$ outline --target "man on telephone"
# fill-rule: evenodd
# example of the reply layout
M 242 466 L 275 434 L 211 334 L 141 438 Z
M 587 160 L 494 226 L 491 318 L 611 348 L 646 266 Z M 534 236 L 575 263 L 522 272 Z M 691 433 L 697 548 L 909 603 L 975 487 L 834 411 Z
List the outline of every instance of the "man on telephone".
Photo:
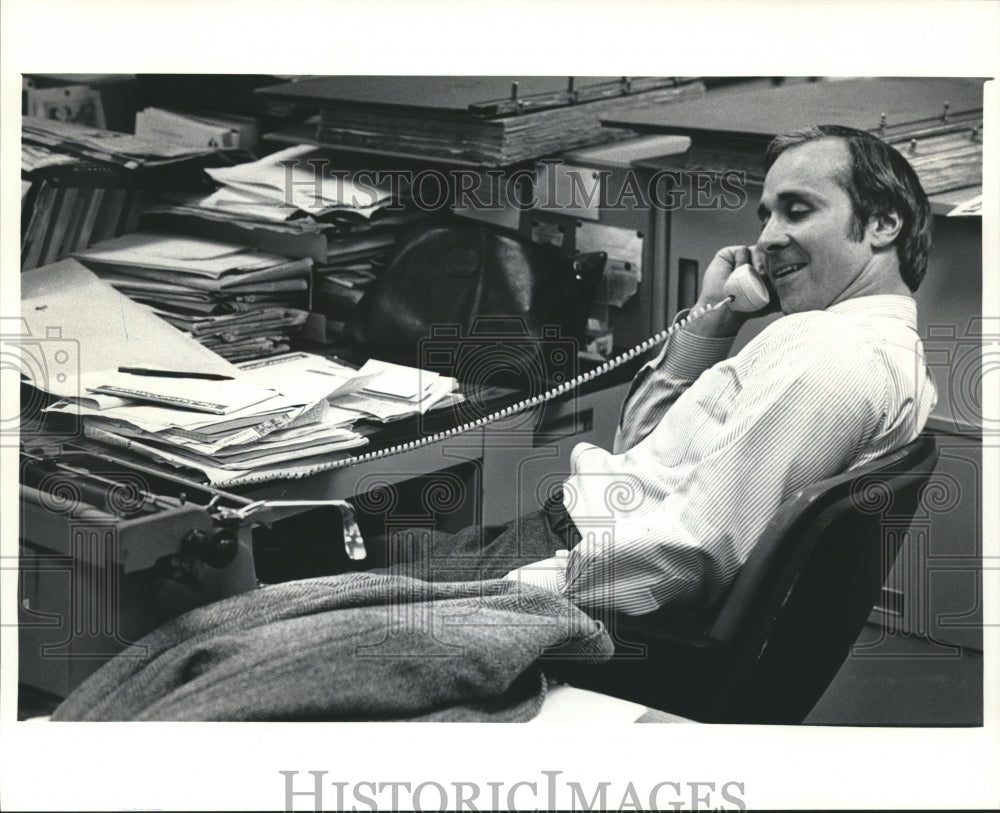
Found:
M 724 593 L 781 503 L 798 489 L 884 455 L 919 435 L 937 398 L 933 382 L 924 365 L 913 296 L 926 270 L 931 228 L 930 206 L 913 169 L 898 152 L 868 133 L 838 126 L 817 126 L 776 138 L 768 148 L 766 177 L 758 212 L 763 227 L 755 245 L 722 248 L 707 268 L 694 312 L 726 298 L 734 270 L 751 263 L 772 296 L 761 312 L 747 313 L 724 306 L 698 317 L 668 339 L 658 356 L 643 367 L 629 390 L 612 451 L 581 443 L 572 451 L 572 471 L 559 498 L 503 529 L 472 528 L 455 535 L 434 534 L 432 562 L 413 575 L 450 579 L 504 577 L 553 589 L 581 607 L 645 614 L 667 605 L 681 613 L 708 610 Z M 785 314 L 728 359 L 737 332 L 750 317 L 779 309 Z M 433 559 L 475 554 L 475 567 L 438 574 Z M 407 561 L 391 568 L 413 573 Z

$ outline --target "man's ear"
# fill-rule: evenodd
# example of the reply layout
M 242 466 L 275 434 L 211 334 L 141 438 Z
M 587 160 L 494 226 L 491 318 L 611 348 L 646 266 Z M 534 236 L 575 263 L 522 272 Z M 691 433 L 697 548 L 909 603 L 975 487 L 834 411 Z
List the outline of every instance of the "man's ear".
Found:
M 871 219 L 868 225 L 868 231 L 874 247 L 879 248 L 885 248 L 893 244 L 899 235 L 902 227 L 902 218 L 894 211 L 890 210 Z

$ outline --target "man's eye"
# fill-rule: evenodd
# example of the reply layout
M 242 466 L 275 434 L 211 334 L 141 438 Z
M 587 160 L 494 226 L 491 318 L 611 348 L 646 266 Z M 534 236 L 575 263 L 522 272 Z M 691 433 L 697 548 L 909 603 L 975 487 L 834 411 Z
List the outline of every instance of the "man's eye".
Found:
M 810 207 L 800 206 L 794 206 L 789 208 L 788 213 L 788 217 L 792 220 L 800 220 L 807 216 L 811 211 Z

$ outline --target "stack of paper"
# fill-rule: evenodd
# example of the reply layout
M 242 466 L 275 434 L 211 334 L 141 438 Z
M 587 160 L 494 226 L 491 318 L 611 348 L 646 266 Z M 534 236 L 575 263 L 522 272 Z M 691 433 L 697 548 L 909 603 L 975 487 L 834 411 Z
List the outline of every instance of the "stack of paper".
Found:
M 21 274 L 21 345 L 29 347 L 32 363 L 22 367 L 30 385 L 63 399 L 49 407 L 50 412 L 78 416 L 91 440 L 72 441 L 111 456 L 137 454 L 167 465 L 197 470 L 216 485 L 307 475 L 331 466 L 366 440 L 347 430 L 360 416 L 331 408 L 326 400 L 364 387 L 371 379 L 353 369 L 318 356 L 300 353 L 234 365 L 159 319 L 148 308 L 124 296 L 72 259 Z M 186 392 L 189 402 L 178 401 Z
M 145 208 L 145 222 L 156 226 L 256 246 L 263 250 L 314 259 L 316 284 L 311 309 L 325 317 L 325 326 L 319 325 L 323 335 L 313 335 L 313 341 L 337 342 L 346 321 L 395 248 L 398 233 L 433 214 L 413 206 L 406 183 L 376 184 L 372 174 L 346 168 L 329 154 L 307 145 L 288 148 L 255 162 L 205 171 L 220 187 L 210 194 L 163 193 L 159 201 Z
M 352 229 L 328 240 L 329 248 L 324 262 L 315 265 L 313 309 L 326 318 L 326 341 L 337 341 L 348 318 L 381 272 L 395 248 L 398 227 L 374 228 L 370 226 Z
M 103 242 L 75 255 L 92 270 L 123 293 L 150 306 L 160 316 L 227 359 L 239 361 L 287 352 L 291 337 L 306 321 L 307 311 L 292 306 L 303 300 L 308 289 L 311 259 L 294 260 L 221 241 L 152 232 L 138 232 Z
M 283 211 L 289 216 L 297 210 L 316 217 L 342 210 L 366 217 L 392 202 L 392 188 L 389 182 L 376 184 L 371 172 L 362 177 L 342 170 L 328 153 L 309 145 L 300 145 L 276 152 L 260 160 L 232 167 L 205 169 L 210 177 L 224 187 L 208 206 L 253 206 L 262 211 L 269 206 Z
M 22 122 L 22 142 L 52 148 L 58 151 L 132 169 L 160 166 L 191 160 L 215 152 L 206 148 L 194 148 L 155 138 L 150 138 L 73 123 L 44 118 L 23 117 Z
M 136 372 L 98 371 L 81 376 L 77 386 L 81 396 L 63 399 L 47 408 L 47 412 L 80 416 L 86 437 L 101 444 L 121 448 L 167 465 L 196 470 L 216 485 L 270 472 L 278 474 L 290 465 L 341 459 L 347 451 L 368 442 L 349 427 L 355 417 L 330 408 L 326 400 L 355 390 L 370 380 L 352 369 L 317 356 L 300 353 L 237 365 L 237 374 L 229 379 L 195 373 L 185 378 L 175 371 L 148 369 Z
M 336 408 L 355 412 L 368 419 L 383 423 L 427 412 L 431 408 L 443 407 L 460 401 L 462 397 L 457 391 L 457 380 L 435 372 L 393 364 L 376 360 L 369 360 L 357 373 L 364 384 L 358 391 L 339 394 L 329 400 Z

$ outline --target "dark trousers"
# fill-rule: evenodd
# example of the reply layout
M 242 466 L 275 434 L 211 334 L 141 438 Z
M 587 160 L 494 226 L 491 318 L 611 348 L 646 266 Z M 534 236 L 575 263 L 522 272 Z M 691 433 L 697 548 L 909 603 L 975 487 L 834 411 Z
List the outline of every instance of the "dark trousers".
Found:
M 366 542 L 368 556 L 363 565 L 366 570 L 377 569 L 390 573 L 415 577 L 430 581 L 463 581 L 499 578 L 519 567 L 551 557 L 560 549 L 572 549 L 580 540 L 580 534 L 563 506 L 561 493 L 557 493 L 541 509 L 501 526 L 470 526 L 457 533 L 445 533 L 429 527 L 392 530 L 384 536 Z

